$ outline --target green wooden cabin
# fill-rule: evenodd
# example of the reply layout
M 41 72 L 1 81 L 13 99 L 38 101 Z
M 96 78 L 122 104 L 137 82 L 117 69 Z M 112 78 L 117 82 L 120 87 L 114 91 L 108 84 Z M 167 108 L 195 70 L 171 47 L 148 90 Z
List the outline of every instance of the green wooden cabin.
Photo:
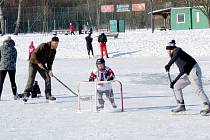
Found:
M 200 9 L 188 7 L 180 7 L 176 8 L 172 8 L 171 11 L 171 29 L 174 30 L 179 30 L 196 29 L 202 29 L 209 28 L 209 25 L 207 17 L 204 14 Z

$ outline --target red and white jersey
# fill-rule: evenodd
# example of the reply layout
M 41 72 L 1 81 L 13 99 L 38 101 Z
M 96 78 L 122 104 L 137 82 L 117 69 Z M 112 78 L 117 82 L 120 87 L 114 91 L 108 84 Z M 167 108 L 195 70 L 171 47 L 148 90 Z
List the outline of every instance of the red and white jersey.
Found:
M 108 80 L 111 76 L 114 80 L 115 74 L 114 76 L 114 72 L 108 67 L 106 65 L 104 70 L 95 70 L 91 73 L 90 78 L 92 78 L 96 80 L 97 81 L 108 81 Z M 104 84 L 98 84 L 97 86 L 97 90 L 101 91 L 110 90 L 112 89 L 112 87 L 111 83 L 106 83 Z

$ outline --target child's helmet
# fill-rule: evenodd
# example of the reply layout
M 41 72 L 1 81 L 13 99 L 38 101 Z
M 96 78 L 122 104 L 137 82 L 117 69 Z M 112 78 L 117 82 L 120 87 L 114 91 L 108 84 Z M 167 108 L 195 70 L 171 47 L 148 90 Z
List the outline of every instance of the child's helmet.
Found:
M 105 60 L 102 58 L 100 58 L 96 60 L 96 65 L 104 64 L 105 66 Z

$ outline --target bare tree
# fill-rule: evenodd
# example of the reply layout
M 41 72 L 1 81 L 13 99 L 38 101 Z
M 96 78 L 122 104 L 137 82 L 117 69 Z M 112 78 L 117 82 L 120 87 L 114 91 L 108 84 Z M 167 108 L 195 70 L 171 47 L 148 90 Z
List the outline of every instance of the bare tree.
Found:
M 89 19 L 91 23 L 92 25 L 93 23 L 92 18 L 90 12 L 90 4 L 89 0 L 87 0 L 88 11 Z
M 206 16 L 208 18 L 209 24 L 210 26 L 210 1 L 208 0 L 191 0 L 190 2 L 192 3 L 190 4 L 196 8 L 200 9 Z
M 0 25 L 1 29 L 0 27 L 1 35 L 4 35 L 5 34 L 4 25 L 3 11 L 2 9 L 3 7 L 4 0 L 0 0 Z
M 41 32 L 45 33 L 49 32 L 48 26 L 48 22 L 49 10 L 49 0 L 43 0 L 43 31 Z
M 191 7 L 191 0 L 185 0 L 186 6 Z
M 151 26 L 152 32 L 153 34 L 155 29 L 154 22 L 153 9 L 154 9 L 153 0 L 150 0 L 150 4 L 151 12 Z
M 18 14 L 16 24 L 15 30 L 14 34 L 17 35 L 19 31 L 21 19 L 21 15 L 22 3 L 23 0 L 19 0 L 18 7 Z
M 98 26 L 100 26 L 101 12 L 101 0 L 97 0 L 97 31 L 100 27 Z

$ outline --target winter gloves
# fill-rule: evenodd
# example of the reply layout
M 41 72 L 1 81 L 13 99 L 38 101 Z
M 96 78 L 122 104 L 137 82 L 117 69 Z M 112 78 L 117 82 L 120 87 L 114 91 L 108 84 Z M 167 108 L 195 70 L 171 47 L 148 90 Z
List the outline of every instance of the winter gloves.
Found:
M 110 81 L 114 79 L 114 77 L 113 76 L 109 76 L 108 78 L 107 76 L 107 81 Z
M 89 80 L 89 82 L 93 82 L 95 80 L 94 77 L 90 77 Z
M 170 68 L 169 64 L 168 66 L 167 64 L 165 67 L 166 72 L 169 72 Z
M 175 80 L 170 83 L 170 88 L 174 89 L 174 86 L 176 82 Z M 166 72 L 169 72 L 170 68 L 169 64 L 168 66 L 167 64 L 165 67 Z
M 109 76 L 108 78 L 107 76 L 107 81 L 110 81 L 114 79 L 114 77 L 113 76 Z M 89 80 L 90 83 L 92 80 L 92 83 L 95 79 L 92 77 L 90 77 Z
M 176 82 L 174 81 L 173 80 L 170 84 L 170 88 L 174 89 L 174 86 Z

